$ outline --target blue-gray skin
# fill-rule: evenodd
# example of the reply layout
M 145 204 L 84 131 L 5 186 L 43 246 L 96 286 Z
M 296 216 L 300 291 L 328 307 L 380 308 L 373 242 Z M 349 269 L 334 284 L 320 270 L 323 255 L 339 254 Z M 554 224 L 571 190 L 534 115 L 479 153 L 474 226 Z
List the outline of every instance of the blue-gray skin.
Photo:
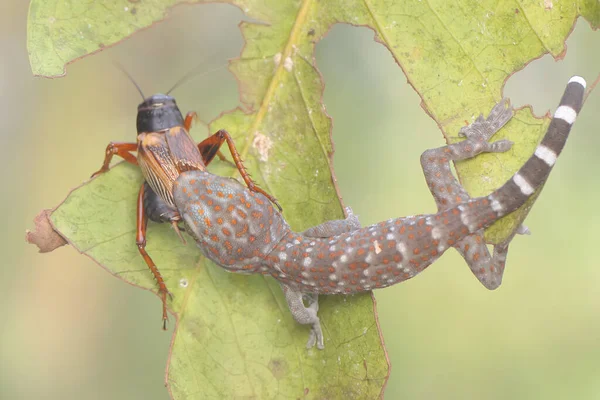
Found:
M 504 100 L 494 107 L 487 119 L 480 118 L 460 132 L 467 140 L 422 153 L 421 163 L 430 189 L 438 206 L 438 213 L 393 219 L 361 229 L 356 217 L 350 214 L 346 220 L 330 221 L 302 233 L 293 232 L 283 217 L 263 195 L 252 192 L 233 179 L 216 176 L 204 171 L 183 172 L 174 184 L 174 201 L 189 234 L 193 236 L 204 255 L 227 270 L 233 272 L 271 275 L 280 282 L 293 317 L 299 323 L 312 325 L 307 347 L 324 348 L 323 337 L 318 316 L 317 294 L 350 294 L 389 286 L 411 278 L 421 272 L 450 247 L 455 247 L 463 256 L 477 278 L 489 289 L 495 289 L 501 283 L 509 240 L 497 247 L 491 256 L 483 240 L 483 230 L 498 219 L 520 207 L 547 178 L 564 145 L 571 127 L 581 107 L 586 82 L 580 77 L 573 77 L 569 82 L 549 128 L 534 154 L 510 180 L 488 196 L 471 199 L 451 173 L 449 162 L 473 157 L 481 153 L 507 151 L 513 143 L 505 140 L 489 143 L 489 139 L 512 117 L 512 110 Z M 302 295 L 309 295 L 309 306 L 304 304 Z

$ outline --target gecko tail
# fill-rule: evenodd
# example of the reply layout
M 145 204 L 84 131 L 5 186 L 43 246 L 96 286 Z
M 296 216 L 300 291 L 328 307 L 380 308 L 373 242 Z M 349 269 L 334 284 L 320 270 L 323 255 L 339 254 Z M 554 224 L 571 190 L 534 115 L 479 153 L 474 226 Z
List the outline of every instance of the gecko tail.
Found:
M 475 198 L 457 206 L 461 214 L 462 223 L 468 227 L 471 233 L 489 225 L 499 218 L 514 211 L 523 205 L 527 200 L 547 179 L 558 157 L 563 149 L 571 129 L 582 106 L 586 83 L 582 77 L 573 76 L 568 83 L 559 105 L 555 112 L 547 131 L 534 153 L 522 167 L 501 187 L 486 197 Z

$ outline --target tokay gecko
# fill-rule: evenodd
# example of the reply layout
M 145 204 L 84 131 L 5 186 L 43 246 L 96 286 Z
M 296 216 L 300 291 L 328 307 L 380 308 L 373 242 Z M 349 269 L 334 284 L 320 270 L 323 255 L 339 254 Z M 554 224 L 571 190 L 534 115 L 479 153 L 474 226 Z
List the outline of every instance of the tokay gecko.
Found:
M 484 229 L 500 218 L 518 209 L 547 178 L 566 141 L 570 130 L 582 105 L 586 82 L 582 77 L 574 76 L 569 81 L 563 96 L 545 135 L 532 156 L 504 185 L 487 196 L 472 199 L 451 173 L 450 162 L 468 159 L 487 152 L 506 152 L 513 144 L 506 140 L 488 142 L 512 117 L 513 111 L 506 99 L 495 105 L 486 119 L 481 116 L 472 124 L 461 129 L 460 134 L 465 137 L 464 141 L 423 152 L 421 163 L 427 183 L 438 207 L 438 213 L 393 219 L 363 228 L 350 210 L 345 220 L 329 221 L 300 233 L 293 232 L 282 216 L 264 195 L 251 191 L 234 180 L 195 170 L 181 173 L 173 185 L 174 202 L 190 235 L 194 238 L 204 255 L 228 271 L 271 275 L 280 283 L 293 316 L 298 323 L 312 326 L 306 347 L 324 348 L 323 335 L 318 315 L 318 294 L 351 294 L 389 286 L 414 277 L 441 256 L 444 251 L 453 246 L 463 256 L 475 276 L 490 290 L 500 286 L 510 239 L 494 247 L 493 255 L 489 253 L 483 237 Z M 307 297 L 307 306 L 303 300 L 303 296 Z

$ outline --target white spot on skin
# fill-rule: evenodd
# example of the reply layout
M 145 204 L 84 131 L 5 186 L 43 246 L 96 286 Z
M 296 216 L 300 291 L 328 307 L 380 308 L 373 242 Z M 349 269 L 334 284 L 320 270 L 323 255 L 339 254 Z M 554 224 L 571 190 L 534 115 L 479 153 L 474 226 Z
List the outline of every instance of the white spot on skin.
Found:
M 514 182 L 519 188 L 523 194 L 527 196 L 531 195 L 534 191 L 534 189 L 525 178 L 518 173 L 516 173 L 512 178 Z
M 347 255 L 343 254 L 340 258 L 340 262 L 345 263 L 346 263 L 348 259 Z
M 574 76 L 567 82 L 570 83 L 575 82 L 580 84 L 585 90 L 586 86 L 586 82 L 585 79 L 579 76 Z
M 363 275 L 365 276 L 369 276 L 369 271 L 370 270 L 366 269 L 364 270 L 363 271 Z
M 287 260 L 287 254 L 284 252 L 280 252 L 279 255 L 280 260 L 285 261 Z
M 274 63 L 277 67 L 279 65 L 281 61 L 282 55 L 281 53 L 276 53 L 273 58 L 274 62 Z
M 437 240 L 441 238 L 442 234 L 442 232 L 440 228 L 438 227 L 434 227 L 431 232 L 432 238 L 435 240 Z
M 272 140 L 268 137 L 264 135 L 257 131 L 253 140 L 252 145 L 257 151 L 259 155 L 259 160 L 263 162 L 268 162 L 270 149 L 272 148 L 273 144 Z
M 293 243 L 296 245 L 299 245 L 300 243 L 300 241 L 296 239 L 296 241 L 295 239 Z
M 470 226 L 470 222 L 468 217 L 468 213 L 465 212 L 464 209 L 460 210 L 460 215 L 460 216 L 462 224 L 468 227 Z M 459 208 L 460 209 L 460 205 Z
M 311 265 L 312 261 L 313 260 L 309 257 L 308 257 L 303 260 L 303 266 L 305 267 L 309 267 Z
M 369 252 L 366 258 L 365 257 L 365 262 L 369 263 L 367 264 L 372 264 L 373 258 L 373 253 Z
M 574 123 L 577 116 L 577 114 L 575 110 L 571 107 L 570 106 L 562 105 L 555 111 L 554 118 L 560 119 L 566 122 L 570 125 Z
M 344 286 L 345 284 L 345 282 L 341 281 L 339 281 L 338 284 L 340 286 Z
M 313 249 L 314 248 L 310 247 L 305 250 L 308 254 L 309 253 L 313 251 Z
M 329 249 L 330 252 L 332 252 L 336 251 L 336 246 L 330 246 Z
M 302 271 L 301 273 L 301 277 L 302 276 L 306 278 L 308 278 L 310 276 L 306 271 Z
M 501 213 L 504 209 L 503 205 L 492 195 L 488 196 L 488 198 L 489 202 L 490 200 L 492 210 L 498 213 Z
M 284 62 L 284 68 L 289 72 L 291 72 L 293 68 L 293 62 L 291 58 L 291 57 L 287 56 Z
M 331 274 L 330 276 L 329 274 L 329 278 L 331 281 L 335 281 L 337 280 L 337 276 L 335 274 Z
M 403 242 L 399 242 L 396 247 L 397 251 L 401 253 L 402 255 L 406 255 L 407 249 L 406 244 Z
M 394 235 L 390 233 L 389 232 L 386 236 L 386 239 L 389 240 L 394 240 Z
M 374 243 L 375 253 L 377 254 L 381 253 L 382 250 L 380 245 L 379 244 L 377 240 L 375 240 Z
M 536 149 L 535 153 L 535 156 L 544 161 L 547 165 L 551 167 L 555 164 L 557 158 L 557 154 L 549 148 L 545 146 L 540 144 Z

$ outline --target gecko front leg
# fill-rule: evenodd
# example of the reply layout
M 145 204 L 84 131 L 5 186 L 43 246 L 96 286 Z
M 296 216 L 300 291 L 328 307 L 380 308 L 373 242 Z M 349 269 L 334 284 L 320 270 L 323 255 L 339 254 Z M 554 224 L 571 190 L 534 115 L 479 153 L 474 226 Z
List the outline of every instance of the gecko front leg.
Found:
M 324 349 L 323 335 L 320 320 L 317 314 L 319 309 L 318 298 L 318 294 L 314 293 L 304 293 L 294 289 L 282 282 L 279 282 L 284 294 L 291 313 L 295 321 L 303 325 L 311 325 L 311 328 L 306 346 L 306 348 L 311 348 L 316 344 L 318 349 Z M 342 220 L 336 220 L 328 221 L 314 227 L 308 229 L 300 234 L 306 237 L 323 238 L 327 238 L 339 235 L 343 233 L 350 232 L 360 229 L 361 227 L 357 217 L 352 211 L 350 207 L 345 208 L 347 217 Z M 309 305 L 304 305 L 306 300 Z

